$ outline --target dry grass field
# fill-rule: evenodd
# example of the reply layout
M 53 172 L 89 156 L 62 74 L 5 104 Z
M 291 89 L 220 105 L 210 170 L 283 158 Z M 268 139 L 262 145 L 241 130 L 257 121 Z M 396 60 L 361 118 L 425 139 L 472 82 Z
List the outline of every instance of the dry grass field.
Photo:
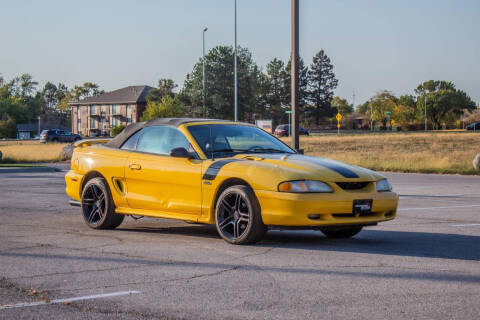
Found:
M 2 153 L 2 158 L 1 163 L 23 163 L 46 162 L 52 162 L 61 161 L 60 157 L 60 153 L 63 147 L 68 144 L 60 143 L 52 143 L 42 144 L 37 141 L 0 141 L 0 150 Z
M 301 137 L 300 143 L 306 154 L 329 158 L 379 171 L 388 171 L 434 173 L 479 174 L 472 166 L 472 162 L 476 154 L 480 152 L 480 133 L 445 133 L 435 132 L 433 133 L 387 133 L 356 135 L 337 135 Z M 290 139 L 283 138 L 285 142 L 290 143 Z
M 431 132 L 433 133 L 387 133 L 352 135 L 330 135 L 301 137 L 300 143 L 306 154 L 334 159 L 348 163 L 380 171 L 469 174 L 480 174 L 472 165 L 472 161 L 476 154 L 480 152 L 480 133 Z M 59 154 L 66 144 L 55 143 L 41 144 L 37 141 L 13 142 L 0 142 L 0 150 L 3 154 L 2 163 L 17 163 L 50 162 L 61 161 Z M 285 142 L 290 143 L 290 138 L 282 138 Z

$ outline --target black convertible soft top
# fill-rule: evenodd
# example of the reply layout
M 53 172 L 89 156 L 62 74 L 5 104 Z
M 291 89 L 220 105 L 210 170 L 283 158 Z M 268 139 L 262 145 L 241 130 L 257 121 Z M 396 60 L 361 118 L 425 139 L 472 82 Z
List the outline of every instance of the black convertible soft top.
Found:
M 183 118 L 157 118 L 145 122 L 141 122 L 133 123 L 129 125 L 120 133 L 107 143 L 105 145 L 112 148 L 120 148 L 124 144 L 127 139 L 138 131 L 146 127 L 160 125 L 168 125 L 177 127 L 182 124 L 187 123 L 193 122 L 216 121 L 227 121 L 229 120 L 207 119 Z

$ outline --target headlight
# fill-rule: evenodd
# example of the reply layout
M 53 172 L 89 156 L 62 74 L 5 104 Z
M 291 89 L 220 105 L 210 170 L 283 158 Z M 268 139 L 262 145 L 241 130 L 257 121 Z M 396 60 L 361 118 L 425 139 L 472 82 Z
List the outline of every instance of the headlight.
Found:
M 376 188 L 378 192 L 385 192 L 392 191 L 392 187 L 388 180 L 387 179 L 383 179 L 376 182 Z
M 310 193 L 330 193 L 334 190 L 327 184 L 319 181 L 309 180 L 302 180 L 300 181 L 289 181 L 283 182 L 278 185 L 278 191 L 282 192 L 303 193 L 301 192 Z

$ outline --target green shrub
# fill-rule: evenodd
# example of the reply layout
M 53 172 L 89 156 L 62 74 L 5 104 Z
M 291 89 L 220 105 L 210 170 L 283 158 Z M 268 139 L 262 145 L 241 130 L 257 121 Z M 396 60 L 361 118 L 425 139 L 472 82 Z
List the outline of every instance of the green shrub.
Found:
M 119 134 L 125 127 L 125 125 L 118 125 L 120 126 L 116 126 L 111 129 L 110 135 L 113 137 Z

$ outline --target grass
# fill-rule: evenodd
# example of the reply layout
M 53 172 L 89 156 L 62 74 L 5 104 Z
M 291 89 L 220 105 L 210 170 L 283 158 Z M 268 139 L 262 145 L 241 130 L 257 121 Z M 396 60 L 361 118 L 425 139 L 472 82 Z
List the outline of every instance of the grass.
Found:
M 305 137 L 300 137 L 300 147 L 305 150 L 305 154 L 329 158 L 379 171 L 463 174 L 478 175 L 480 172 L 475 170 L 472 165 L 473 158 L 480 152 L 480 133 L 430 132 L 432 133 L 386 133 L 353 135 L 329 135 Z M 0 141 L 0 150 L 3 154 L 3 158 L 0 163 L 16 163 L 52 162 L 61 161 L 60 152 L 66 144 L 56 143 L 41 144 L 37 141 L 30 141 L 24 142 L 14 141 L 4 142 Z M 282 138 L 285 142 L 290 143 L 290 138 Z
M 6 141 L 4 142 L 0 141 L 0 150 L 2 153 L 2 158 L 0 163 L 7 164 L 32 163 L 41 162 L 56 162 L 64 160 L 60 158 L 60 153 L 63 147 L 68 144 L 60 143 L 53 143 L 41 144 L 37 141 Z
M 305 137 L 300 137 L 300 148 L 304 149 L 305 154 L 329 158 L 379 171 L 461 174 L 480 174 L 473 167 L 472 162 L 476 154 L 480 152 L 480 133 L 446 133 L 435 132 L 433 133 L 390 133 L 355 135 L 336 135 Z M 283 138 L 284 142 L 290 143 L 290 138 Z

